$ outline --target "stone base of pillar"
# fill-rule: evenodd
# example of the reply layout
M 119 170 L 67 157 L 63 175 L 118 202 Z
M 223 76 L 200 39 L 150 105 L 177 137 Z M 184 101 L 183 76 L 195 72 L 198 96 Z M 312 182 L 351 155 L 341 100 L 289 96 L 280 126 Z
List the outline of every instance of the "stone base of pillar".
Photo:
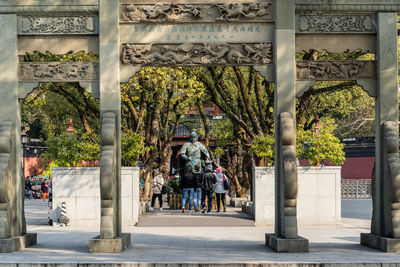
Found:
M 100 236 L 97 236 L 92 239 L 89 240 L 89 252 L 92 253 L 118 253 L 123 251 L 130 246 L 131 242 L 131 234 L 129 233 L 122 233 L 121 236 L 114 239 L 100 239 Z
M 276 236 L 275 234 L 266 234 L 265 237 L 265 245 L 269 247 L 279 253 L 304 253 L 309 252 L 309 240 L 299 236 L 298 238 L 292 239 L 288 239 Z
M 361 233 L 360 238 L 360 244 L 364 246 L 380 250 L 384 252 L 393 253 L 400 253 L 400 238 L 391 238 L 380 236 L 375 235 L 368 233 Z
M 37 234 L 35 233 L 27 233 L 21 236 L 0 239 L 0 253 L 8 253 L 17 251 L 37 244 Z

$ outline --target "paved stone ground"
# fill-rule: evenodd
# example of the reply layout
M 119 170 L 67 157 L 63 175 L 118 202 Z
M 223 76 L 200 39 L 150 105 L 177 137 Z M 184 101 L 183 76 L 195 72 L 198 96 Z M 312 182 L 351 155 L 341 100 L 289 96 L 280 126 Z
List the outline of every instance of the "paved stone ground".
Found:
M 227 225 L 223 227 L 160 227 L 153 221 L 153 227 L 124 227 L 123 231 L 132 233 L 132 246 L 121 254 L 88 254 L 88 240 L 98 234 L 100 227 L 53 227 L 47 226 L 47 207 L 41 202 L 35 200 L 26 202 L 27 210 L 28 232 L 38 232 L 38 245 L 18 252 L 0 255 L 0 263 L 150 263 L 218 263 L 222 264 L 253 263 L 285 264 L 300 263 L 375 263 L 379 267 L 383 263 L 400 263 L 400 255 L 379 252 L 359 245 L 359 236 L 361 232 L 369 232 L 369 218 L 371 213 L 370 200 L 344 200 L 342 204 L 344 217 L 341 225 L 321 226 L 301 226 L 299 233 L 310 240 L 310 253 L 298 254 L 276 253 L 264 246 L 264 239 L 265 233 L 273 232 L 273 226 L 261 227 L 248 226 L 244 227 L 234 227 Z M 187 225 L 183 218 L 190 220 L 206 220 L 213 221 L 216 226 L 223 220 L 230 216 L 229 212 L 237 212 L 233 210 L 219 216 L 215 213 L 210 216 L 193 215 L 165 212 L 166 216 L 155 212 L 153 216 L 149 216 L 148 223 L 153 220 L 164 226 L 162 222 L 175 220 Z M 240 214 L 239 219 L 244 219 L 246 215 Z M 232 222 L 234 218 L 230 217 L 229 221 Z

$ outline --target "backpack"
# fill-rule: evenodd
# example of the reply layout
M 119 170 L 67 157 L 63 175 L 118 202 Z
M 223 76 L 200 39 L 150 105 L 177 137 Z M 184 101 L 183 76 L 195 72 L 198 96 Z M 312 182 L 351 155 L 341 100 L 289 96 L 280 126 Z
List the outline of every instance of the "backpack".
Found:
M 164 185 L 163 185 L 161 190 L 161 194 L 167 194 L 167 187 Z
M 228 178 L 225 177 L 225 175 L 223 175 L 223 186 L 224 190 L 229 190 L 229 185 Z

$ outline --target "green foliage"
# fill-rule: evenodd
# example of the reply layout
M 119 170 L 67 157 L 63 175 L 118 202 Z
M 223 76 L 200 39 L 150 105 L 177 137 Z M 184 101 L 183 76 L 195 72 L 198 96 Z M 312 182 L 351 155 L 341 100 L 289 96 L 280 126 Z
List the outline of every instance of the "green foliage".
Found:
M 181 187 L 180 186 L 181 182 L 181 178 L 180 176 L 178 177 L 173 177 L 168 183 L 168 187 L 173 190 L 174 193 L 182 193 Z
M 69 137 L 65 132 L 61 134 L 50 138 L 46 142 L 47 150 L 42 156 L 49 160 L 57 160 L 58 166 L 80 166 L 82 161 L 90 162 L 94 162 L 100 159 L 100 148 L 98 140 L 92 140 L 93 136 L 89 136 L 89 135 L 85 133 L 81 134 L 76 133 L 73 137 Z
M 122 160 L 122 166 L 136 166 L 138 162 L 139 157 L 147 150 L 150 148 L 147 148 L 142 145 L 143 141 L 144 138 L 138 134 L 129 132 L 130 133 L 123 133 L 121 138 L 122 156 L 121 154 Z
M 232 145 L 235 140 L 234 131 L 234 126 L 231 120 L 224 118 L 225 119 L 214 121 L 212 123 L 212 127 L 211 134 L 212 136 L 215 140 L 218 145 L 219 146 L 224 147 L 230 145 Z
M 333 163 L 331 164 L 339 165 L 343 164 L 345 158 L 343 149 L 345 144 L 341 143 L 339 139 L 335 137 L 333 133 L 336 125 L 333 119 L 328 118 L 324 118 L 320 120 L 322 126 L 319 130 L 319 134 L 314 133 L 310 130 L 306 130 L 300 125 L 298 126 L 297 133 L 296 147 L 297 157 L 300 159 L 308 159 L 311 165 Z
M 54 160 L 50 162 L 49 162 L 46 167 L 42 174 L 42 175 L 51 179 L 52 179 L 52 169 L 50 168 L 59 167 L 68 167 L 70 166 L 69 163 L 63 162 L 58 161 L 60 160 Z
M 274 148 L 275 144 L 274 135 L 268 134 L 266 135 L 259 135 L 254 138 L 250 148 L 249 152 L 254 154 L 258 157 L 264 159 L 265 166 L 273 166 L 274 162 Z
M 225 150 L 221 147 L 217 147 L 212 151 L 214 152 L 212 152 L 215 157 L 221 157 L 225 154 Z
M 97 62 L 99 61 L 99 57 L 91 52 L 87 54 L 84 50 L 74 54 L 72 51 L 62 55 L 57 55 L 50 53 L 52 52 L 47 51 L 44 54 L 40 52 L 36 51 L 32 53 L 27 53 L 24 55 L 19 56 L 19 61 L 22 62 Z

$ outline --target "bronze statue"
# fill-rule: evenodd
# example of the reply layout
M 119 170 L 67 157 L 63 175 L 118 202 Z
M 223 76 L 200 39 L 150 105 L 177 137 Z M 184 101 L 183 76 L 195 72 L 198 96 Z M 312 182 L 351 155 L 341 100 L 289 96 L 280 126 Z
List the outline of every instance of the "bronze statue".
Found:
M 197 133 L 194 131 L 190 133 L 190 142 L 185 143 L 180 150 L 179 153 L 180 158 L 185 161 L 184 168 L 185 168 L 189 165 L 191 166 L 194 173 L 200 173 L 205 165 L 212 163 L 208 150 L 206 149 L 204 145 L 197 141 L 198 137 Z M 202 163 L 201 156 L 205 156 L 205 161 L 203 162 Z M 194 167 L 198 164 L 199 164 L 200 168 L 198 168 Z

